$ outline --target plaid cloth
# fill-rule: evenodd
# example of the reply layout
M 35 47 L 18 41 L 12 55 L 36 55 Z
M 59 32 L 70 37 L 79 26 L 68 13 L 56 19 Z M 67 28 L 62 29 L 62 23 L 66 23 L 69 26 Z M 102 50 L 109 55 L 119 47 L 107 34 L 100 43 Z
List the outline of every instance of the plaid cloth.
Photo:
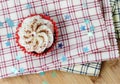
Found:
M 120 0 L 110 0 L 111 5 L 112 9 L 113 16 L 114 26 L 115 24 L 116 35 L 117 39 L 120 39 Z
M 101 62 L 96 63 L 94 62 L 92 63 L 82 64 L 78 64 L 67 67 L 60 68 L 59 70 L 62 71 L 69 72 L 77 74 L 81 74 L 91 76 L 99 76 L 100 71 L 101 67 Z
M 118 49 L 114 34 L 114 28 L 112 24 L 111 18 L 103 18 L 103 15 L 98 0 L 92 0 L 88 1 L 82 0 L 84 1 L 77 0 L 74 2 L 71 0 L 44 0 L 40 1 L 36 0 L 28 0 L 30 1 L 24 0 L 13 0 L 8 0 L 10 1 L 5 1 L 0 3 L 0 17 L 4 27 L 0 28 L 0 69 L 0 78 L 10 77 L 13 76 L 20 75 L 24 74 L 37 73 L 41 71 L 53 70 L 66 65 L 70 65 L 78 63 L 85 63 L 95 61 L 99 61 L 119 57 L 118 53 Z M 57 25 L 59 28 L 59 37 L 58 41 L 64 44 L 64 47 L 59 49 L 56 45 L 53 52 L 48 53 L 46 56 L 36 57 L 25 54 L 21 51 L 17 45 L 16 45 L 14 36 L 15 32 L 15 28 L 11 28 L 7 25 L 12 22 L 17 22 L 23 19 L 22 18 L 35 13 L 46 13 L 52 17 L 57 23 Z M 94 24 L 95 29 L 94 34 L 92 38 L 86 38 L 86 36 L 88 36 L 89 27 Z M 84 22 L 85 21 L 89 22 L 89 25 L 87 25 L 87 29 L 84 31 L 80 31 L 79 26 L 85 25 Z M 22 56 L 22 60 L 17 61 L 16 58 L 17 54 Z M 18 70 L 22 67 L 25 69 L 24 73 L 17 73 L 21 71 Z M 11 38 L 7 38 L 9 37 L 8 33 L 12 33 L 13 37 Z M 63 60 L 67 59 L 67 61 L 63 62 L 61 62 L 61 56 Z M 105 24 L 104 19 L 106 20 L 107 24 Z M 11 69 L 14 73 L 18 74 L 12 74 Z M 25 8 L 27 3 L 27 9 Z M 87 8 L 85 5 L 86 2 Z M 86 53 L 84 52 L 89 51 Z M 82 6 L 84 5 L 85 7 Z M 95 12 L 90 12 L 93 11 Z M 14 25 L 9 25 L 12 26 Z
M 101 64 L 101 62 L 97 63 L 93 63 L 81 64 L 82 65 L 78 64 L 72 66 L 66 67 L 68 66 L 58 69 L 62 71 L 74 73 L 87 75 L 94 76 L 98 76 L 100 72 Z M 115 24 L 115 28 L 117 25 L 119 29 L 119 25 L 118 24 L 120 23 L 119 20 L 120 22 L 119 18 L 120 20 L 119 14 L 120 16 L 119 12 L 119 8 L 117 7 L 120 7 L 120 6 L 117 6 L 120 5 L 120 3 L 118 5 L 118 2 L 120 2 L 120 1 L 116 0 L 111 0 L 112 10 L 111 14 L 113 12 L 114 21 L 116 21 Z M 104 17 L 108 18 L 107 17 L 108 15 L 106 15 L 108 12 L 106 11 L 108 6 L 109 9 L 110 7 L 110 5 L 108 4 L 104 4 L 107 3 L 103 0 L 102 2 L 101 0 L 101 5 L 105 11 L 104 11 L 103 15 L 104 13 Z M 109 17 L 110 15 L 111 17 L 110 11 L 109 10 Z

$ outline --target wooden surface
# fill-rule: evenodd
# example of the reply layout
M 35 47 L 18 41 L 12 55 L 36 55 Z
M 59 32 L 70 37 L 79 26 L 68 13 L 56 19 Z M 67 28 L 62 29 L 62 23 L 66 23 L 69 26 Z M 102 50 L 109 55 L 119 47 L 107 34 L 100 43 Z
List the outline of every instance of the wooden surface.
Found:
M 51 72 L 53 71 L 46 72 L 45 76 L 42 76 L 42 77 L 37 74 L 33 75 L 21 76 L 12 78 L 2 79 L 0 80 L 0 84 L 42 84 L 43 79 L 44 80 L 48 81 L 49 84 L 120 84 L 120 59 L 118 60 L 114 60 L 106 62 L 103 63 L 100 76 L 98 77 L 90 77 L 81 75 L 68 73 L 57 71 L 56 70 L 57 76 L 58 77 L 52 78 L 51 76 Z
M 64 72 L 56 71 L 57 75 L 57 77 L 53 78 L 51 76 L 52 71 L 46 72 L 45 76 L 42 76 L 42 77 L 37 74 L 32 75 L 22 76 L 12 78 L 2 79 L 0 80 L 0 84 L 43 84 L 41 83 L 45 80 L 48 81 L 48 84 L 120 84 L 120 58 L 118 59 L 112 60 L 105 62 L 103 62 L 101 72 L 99 77 L 92 77 L 76 74 L 66 73 Z M 120 47 L 120 44 L 119 45 Z

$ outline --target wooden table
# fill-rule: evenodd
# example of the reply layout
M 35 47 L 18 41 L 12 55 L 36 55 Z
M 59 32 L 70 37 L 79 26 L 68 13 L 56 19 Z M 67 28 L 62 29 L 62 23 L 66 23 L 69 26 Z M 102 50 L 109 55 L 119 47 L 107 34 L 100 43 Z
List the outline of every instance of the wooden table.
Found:
M 52 71 L 46 72 L 45 76 L 43 76 L 41 77 L 40 75 L 36 74 L 23 76 L 15 77 L 11 78 L 3 79 L 0 80 L 0 84 L 43 84 L 41 83 L 45 80 L 48 81 L 48 84 L 120 84 L 120 59 L 114 59 L 116 60 L 112 60 L 105 62 L 103 62 L 100 76 L 98 77 L 92 77 L 76 74 L 66 73 L 64 72 L 56 71 L 57 75 L 57 77 L 53 78 L 51 76 Z M 119 41 L 119 45 L 120 47 L 120 43 Z
M 106 62 L 103 63 L 100 76 L 98 77 L 90 77 L 82 75 L 68 73 L 57 71 L 56 70 L 57 76 L 58 77 L 52 78 L 51 76 L 51 72 L 53 71 L 46 72 L 45 76 L 42 76 L 42 77 L 37 74 L 33 75 L 21 76 L 12 78 L 2 79 L 0 80 L 0 84 L 42 84 L 43 79 L 44 80 L 48 81 L 49 84 L 120 84 L 120 59 L 118 60 L 114 60 Z

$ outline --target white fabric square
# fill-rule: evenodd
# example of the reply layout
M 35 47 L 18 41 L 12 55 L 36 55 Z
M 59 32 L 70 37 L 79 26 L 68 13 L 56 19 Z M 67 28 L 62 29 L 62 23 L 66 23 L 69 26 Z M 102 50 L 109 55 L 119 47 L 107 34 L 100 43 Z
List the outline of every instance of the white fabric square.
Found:
M 66 8 L 67 7 L 67 3 L 66 0 L 64 0 L 60 2 L 61 9 L 62 8 Z
M 96 11 L 95 8 L 90 8 L 89 10 L 89 14 L 92 15 L 96 15 Z

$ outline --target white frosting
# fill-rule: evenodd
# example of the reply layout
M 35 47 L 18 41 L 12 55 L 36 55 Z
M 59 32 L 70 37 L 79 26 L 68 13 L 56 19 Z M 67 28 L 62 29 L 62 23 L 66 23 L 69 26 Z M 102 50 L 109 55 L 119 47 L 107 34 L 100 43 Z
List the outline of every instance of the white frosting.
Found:
M 21 45 L 21 46 L 25 47 L 26 51 L 31 52 L 41 53 L 45 51 L 47 48 L 51 47 L 51 44 L 52 46 L 54 40 L 53 35 L 54 32 L 53 25 L 49 20 L 42 19 L 39 15 L 37 16 L 30 17 L 24 20 L 21 26 L 21 28 L 19 28 L 19 33 L 18 31 L 19 38 L 20 36 L 19 42 Z

